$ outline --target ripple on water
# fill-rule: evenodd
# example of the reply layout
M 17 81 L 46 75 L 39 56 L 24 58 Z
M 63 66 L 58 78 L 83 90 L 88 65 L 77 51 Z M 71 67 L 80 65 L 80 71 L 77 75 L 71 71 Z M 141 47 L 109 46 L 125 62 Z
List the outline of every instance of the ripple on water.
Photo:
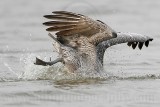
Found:
M 21 74 L 17 74 L 17 78 L 10 79 L 4 78 L 0 78 L 0 82 L 11 81 L 30 80 L 54 80 L 52 81 L 56 84 L 84 84 L 97 83 L 102 81 L 111 80 L 124 80 L 149 79 L 160 79 L 160 75 L 158 74 L 153 74 L 151 73 L 145 74 L 139 75 L 141 74 L 136 73 L 132 75 L 126 74 L 123 75 L 123 71 L 121 74 L 122 75 L 116 74 L 116 75 L 111 72 L 108 72 L 104 70 L 103 72 L 95 73 L 90 73 L 88 74 L 86 69 L 86 72 L 70 73 L 68 71 L 63 65 L 59 64 L 52 66 L 44 66 L 34 65 L 34 60 L 36 56 L 37 55 L 31 54 L 27 55 L 22 55 L 20 59 L 21 59 L 21 63 L 24 63 L 24 68 L 22 73 Z M 10 67 L 9 69 L 11 69 Z M 13 73 L 13 70 L 12 71 Z

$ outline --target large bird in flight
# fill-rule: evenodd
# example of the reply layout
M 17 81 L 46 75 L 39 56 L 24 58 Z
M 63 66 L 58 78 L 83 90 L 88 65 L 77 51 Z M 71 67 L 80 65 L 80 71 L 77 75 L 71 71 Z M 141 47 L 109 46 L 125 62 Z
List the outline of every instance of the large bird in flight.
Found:
M 88 17 L 83 15 L 65 11 L 54 11 L 52 15 L 45 15 L 44 17 L 52 20 L 44 23 L 43 24 L 47 26 L 48 26 L 47 31 L 50 32 L 57 32 L 54 34 L 58 37 L 55 38 L 50 34 L 51 37 L 55 39 L 61 44 L 63 44 L 63 46 L 69 47 L 71 48 L 66 48 L 65 52 L 71 52 L 69 51 L 73 49 L 77 51 L 75 52 L 74 50 L 74 53 L 66 55 L 58 60 L 53 61 L 53 63 L 51 62 L 45 62 L 39 59 L 37 59 L 35 64 L 40 65 L 51 65 L 56 63 L 57 62 L 61 61 L 67 63 L 68 60 L 62 60 L 68 57 L 72 57 L 69 55 L 73 55 L 78 60 L 80 56 L 86 63 L 86 64 L 91 63 L 90 67 L 91 66 L 94 66 L 94 69 L 97 70 L 97 64 L 100 62 L 103 66 L 103 57 L 106 49 L 111 46 L 123 43 L 126 43 L 134 49 L 138 46 L 140 50 L 143 47 L 144 43 L 147 48 L 149 44 L 149 42 L 153 40 L 152 38 L 144 35 L 133 33 L 127 33 L 117 32 L 113 30 L 113 29 L 103 22 L 99 20 L 94 20 Z M 70 60 L 74 60 L 73 56 Z M 79 61 L 76 62 L 79 63 Z M 79 54 L 77 55 L 74 54 Z

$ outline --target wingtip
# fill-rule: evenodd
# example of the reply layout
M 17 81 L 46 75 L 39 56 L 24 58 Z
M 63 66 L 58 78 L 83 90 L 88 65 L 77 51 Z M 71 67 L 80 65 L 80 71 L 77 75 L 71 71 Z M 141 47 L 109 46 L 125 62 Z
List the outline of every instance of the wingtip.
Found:
M 150 42 L 153 41 L 153 38 L 148 39 L 145 43 L 145 46 L 148 47 Z
M 135 49 L 137 46 L 138 42 L 136 42 L 132 44 L 132 48 Z
M 117 37 L 117 33 L 116 32 L 112 32 L 113 38 L 116 38 Z
M 46 29 L 46 31 L 51 32 L 52 32 L 52 27 L 50 27 Z
M 150 39 L 149 40 L 149 41 L 153 41 L 153 38 L 152 38 Z
M 142 48 L 144 43 L 143 42 L 139 42 L 138 46 L 141 51 Z
M 130 47 L 132 44 L 132 42 L 128 42 L 127 45 Z
M 149 45 L 149 41 L 148 39 L 145 43 L 145 46 L 148 47 Z
M 57 16 L 53 15 L 44 15 L 43 17 L 47 19 L 51 19 Z
M 50 15 L 45 15 L 42 17 L 46 18 Z
M 47 26 L 48 24 L 48 22 L 41 23 L 44 25 Z

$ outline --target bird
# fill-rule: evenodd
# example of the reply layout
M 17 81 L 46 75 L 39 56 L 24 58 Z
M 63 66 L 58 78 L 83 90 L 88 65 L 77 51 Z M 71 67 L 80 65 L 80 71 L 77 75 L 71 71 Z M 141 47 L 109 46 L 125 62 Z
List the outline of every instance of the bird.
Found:
M 55 35 L 57 36 L 57 40 L 64 45 L 71 47 L 77 50 L 77 52 L 81 58 L 82 60 L 86 61 L 86 64 L 90 64 L 94 69 L 97 69 L 98 68 L 97 64 L 97 60 L 96 45 L 102 42 L 102 41 L 111 39 L 117 37 L 117 33 L 110 27 L 106 24 L 101 21 L 97 20 L 94 20 L 88 17 L 81 14 L 77 14 L 72 12 L 62 11 L 55 11 L 54 10 L 53 15 L 45 15 L 44 17 L 48 19 L 50 19 L 53 21 L 49 21 L 42 24 L 45 24 L 43 25 L 50 26 L 45 30 L 51 32 L 56 32 Z
M 74 69 L 75 70 L 83 66 L 79 64 L 81 61 L 86 64 L 89 64 L 89 66 L 92 66 L 94 70 L 99 71 L 99 66 L 102 67 L 103 65 L 103 61 L 105 50 L 112 46 L 124 43 L 127 43 L 128 46 L 133 48 L 134 50 L 137 46 L 141 50 L 144 44 L 147 48 L 149 44 L 153 39 L 154 38 L 144 35 L 135 33 L 125 32 L 117 32 L 114 30 L 109 26 L 103 22 L 99 20 L 94 20 L 84 15 L 66 11 L 54 11 L 52 15 L 44 15 L 45 18 L 50 19 L 52 20 L 50 21 L 45 22 L 42 24 L 49 27 L 45 31 L 52 32 L 57 32 L 54 34 L 58 37 L 55 38 L 58 42 L 64 46 L 70 48 L 65 48 L 65 53 L 66 51 L 67 55 L 65 55 L 68 60 L 64 60 L 62 61 L 69 64 L 71 64 L 67 62 L 72 62 L 71 66 L 69 67 L 71 68 L 76 66 L 76 69 Z M 59 59 L 65 59 L 62 57 L 52 62 L 48 62 L 38 63 L 37 64 L 41 65 L 45 65 L 49 63 L 48 65 L 52 65 L 60 61 Z M 64 53 L 60 53 L 58 54 L 62 54 Z M 77 59 L 76 61 L 74 60 Z

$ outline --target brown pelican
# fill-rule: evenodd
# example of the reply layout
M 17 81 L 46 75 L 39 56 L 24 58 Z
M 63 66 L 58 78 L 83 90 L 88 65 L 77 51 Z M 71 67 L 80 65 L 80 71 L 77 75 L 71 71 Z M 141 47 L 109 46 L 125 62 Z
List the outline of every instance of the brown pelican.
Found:
M 81 68 L 80 62 L 86 62 L 86 64 L 91 64 L 88 66 L 92 66 L 97 72 L 99 69 L 98 67 L 100 62 L 101 65 L 103 65 L 103 57 L 106 49 L 111 46 L 118 44 L 124 43 L 128 43 L 128 46 L 132 46 L 134 50 L 138 44 L 139 49 L 141 49 L 144 43 L 147 48 L 148 46 L 150 41 L 154 40 L 153 39 L 147 36 L 142 35 L 140 34 L 132 33 L 128 33 L 116 32 L 110 27 L 101 21 L 97 20 L 94 20 L 88 17 L 83 15 L 65 11 L 55 11 L 54 10 L 53 15 L 46 15 L 43 17 L 54 20 L 52 21 L 42 23 L 50 28 L 45 29 L 50 32 L 56 32 L 57 38 L 56 38 L 50 34 L 48 35 L 51 37 L 59 44 L 62 44 L 58 46 L 54 45 L 54 48 L 59 47 L 58 51 L 57 51 L 61 56 L 61 57 L 52 62 L 45 62 L 37 58 L 36 63 L 34 64 L 41 65 L 52 65 L 58 62 L 62 62 L 73 72 L 79 68 L 80 66 Z
M 46 15 L 43 17 L 50 19 L 55 20 L 43 23 L 44 25 L 51 26 L 45 30 L 50 31 L 48 32 L 56 31 L 57 39 L 61 43 L 67 46 L 69 46 L 77 50 L 77 51 L 80 57 L 81 55 L 82 60 L 86 61 L 86 64 L 89 64 L 90 62 L 90 66 L 94 67 L 94 69 L 98 69 L 97 66 L 97 58 L 96 45 L 105 40 L 109 40 L 109 39 L 117 37 L 117 35 L 115 31 L 113 30 L 107 25 L 100 21 L 94 20 L 88 17 L 83 15 L 70 12 L 62 11 L 56 11 L 55 10 L 54 15 Z

